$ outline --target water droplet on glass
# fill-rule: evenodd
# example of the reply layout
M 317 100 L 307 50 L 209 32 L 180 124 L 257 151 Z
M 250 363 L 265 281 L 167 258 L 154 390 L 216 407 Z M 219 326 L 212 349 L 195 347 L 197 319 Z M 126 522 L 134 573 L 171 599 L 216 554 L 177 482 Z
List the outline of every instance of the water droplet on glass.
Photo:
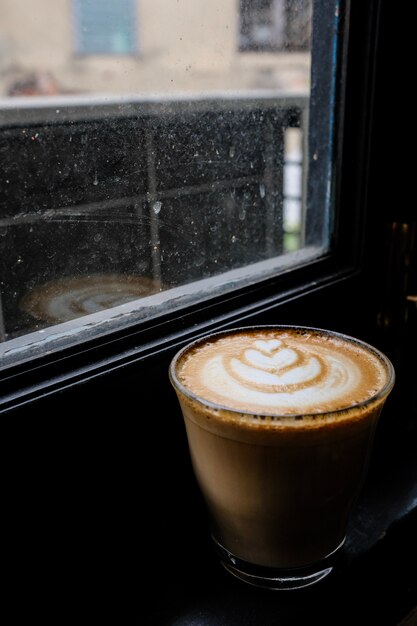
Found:
M 154 213 L 157 215 L 160 213 L 162 206 L 162 202 L 158 201 L 156 201 L 155 203 L 154 201 L 152 208 Z
M 235 243 L 237 239 L 238 238 L 234 235 L 232 235 L 231 239 L 232 243 Z

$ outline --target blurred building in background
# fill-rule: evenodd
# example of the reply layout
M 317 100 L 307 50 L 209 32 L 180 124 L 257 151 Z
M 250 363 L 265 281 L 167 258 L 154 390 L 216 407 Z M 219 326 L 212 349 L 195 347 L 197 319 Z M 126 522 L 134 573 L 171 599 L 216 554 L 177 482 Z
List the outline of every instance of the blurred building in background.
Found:
M 28 95 L 79 94 L 126 94 L 145 95 L 153 93 L 199 92 L 270 89 L 301 93 L 309 88 L 310 62 L 311 0 L 35 0 L 0 0 L 0 97 Z

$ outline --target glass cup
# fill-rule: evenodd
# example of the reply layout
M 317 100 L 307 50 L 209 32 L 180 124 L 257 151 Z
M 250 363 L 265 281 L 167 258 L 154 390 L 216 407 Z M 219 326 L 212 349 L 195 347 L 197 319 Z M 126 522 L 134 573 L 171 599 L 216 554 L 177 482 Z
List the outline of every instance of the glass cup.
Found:
M 213 542 L 223 565 L 231 574 L 250 584 L 271 589 L 296 589 L 315 583 L 330 575 L 345 540 L 348 520 L 365 478 L 376 426 L 382 408 L 394 384 L 395 374 L 390 360 L 377 349 L 358 339 L 327 330 L 297 326 L 258 326 L 232 329 L 205 336 L 184 347 L 174 356 L 169 369 L 169 376 L 181 406 L 193 468 L 209 513 Z

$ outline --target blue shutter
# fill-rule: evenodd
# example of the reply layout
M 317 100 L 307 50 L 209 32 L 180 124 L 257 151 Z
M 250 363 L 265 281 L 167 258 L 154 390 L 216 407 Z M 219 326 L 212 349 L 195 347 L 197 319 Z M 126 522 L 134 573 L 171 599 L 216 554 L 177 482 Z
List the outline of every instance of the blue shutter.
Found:
M 137 51 L 136 38 L 136 21 L 135 0 L 73 0 L 73 5 L 77 52 L 81 54 L 132 54 Z

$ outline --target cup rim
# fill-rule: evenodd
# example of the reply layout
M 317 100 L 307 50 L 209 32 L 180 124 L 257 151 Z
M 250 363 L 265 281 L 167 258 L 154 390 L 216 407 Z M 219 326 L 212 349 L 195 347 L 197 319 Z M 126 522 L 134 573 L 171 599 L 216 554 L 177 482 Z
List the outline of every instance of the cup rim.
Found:
M 353 410 L 364 408 L 388 396 L 394 385 L 396 376 L 394 367 L 390 359 L 380 350 L 371 344 L 353 336 L 337 331 L 318 327 L 294 324 L 259 324 L 255 325 L 234 327 L 207 333 L 189 342 L 176 352 L 169 365 L 169 379 L 174 388 L 179 390 L 186 397 L 216 411 L 225 412 L 232 415 L 243 416 L 248 419 L 253 418 L 276 420 L 298 420 L 308 418 L 318 418 L 326 416 L 342 415 Z M 376 356 L 385 366 L 387 371 L 387 381 L 376 394 L 360 402 L 349 404 L 335 410 L 320 410 L 312 412 L 292 413 L 280 413 L 248 411 L 231 407 L 210 401 L 196 394 L 181 383 L 176 374 L 176 366 L 178 362 L 186 352 L 209 339 L 214 339 L 223 336 L 243 332 L 249 332 L 256 330 L 297 330 L 328 335 L 357 345 Z

